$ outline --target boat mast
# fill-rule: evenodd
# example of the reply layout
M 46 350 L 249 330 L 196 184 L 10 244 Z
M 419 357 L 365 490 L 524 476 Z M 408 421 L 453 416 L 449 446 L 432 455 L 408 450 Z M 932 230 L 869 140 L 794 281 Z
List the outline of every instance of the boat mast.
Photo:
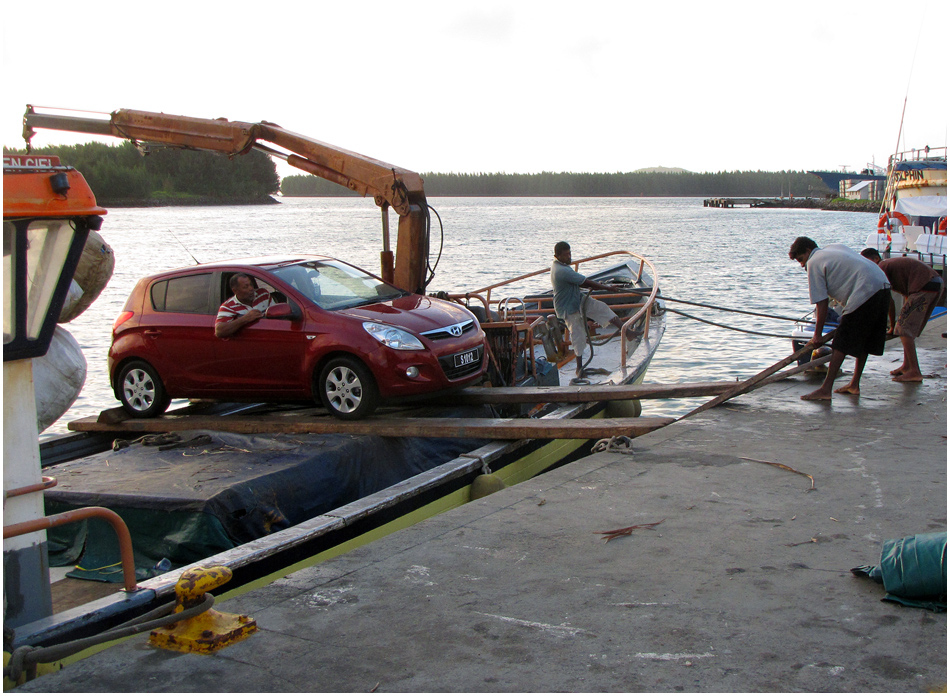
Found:
M 893 175 L 893 162 L 900 150 L 900 142 L 906 110 L 907 99 L 907 95 L 905 94 L 896 145 L 895 144 L 894 153 L 889 159 L 888 164 L 888 177 L 884 195 L 879 213 L 879 215 L 883 215 L 887 209 L 887 201 L 890 199 L 895 182 L 895 178 Z

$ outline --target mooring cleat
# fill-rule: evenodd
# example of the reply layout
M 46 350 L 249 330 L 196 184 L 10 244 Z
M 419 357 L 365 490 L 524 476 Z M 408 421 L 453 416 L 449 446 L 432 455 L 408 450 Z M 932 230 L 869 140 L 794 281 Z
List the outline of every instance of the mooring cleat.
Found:
M 248 616 L 224 613 L 209 609 L 199 615 L 152 631 L 149 640 L 152 645 L 173 651 L 209 654 L 245 639 L 257 630 L 256 621 Z M 184 572 L 175 586 L 177 604 L 173 613 L 179 613 L 202 602 L 206 593 L 228 582 L 232 576 L 230 569 L 224 566 L 197 567 Z

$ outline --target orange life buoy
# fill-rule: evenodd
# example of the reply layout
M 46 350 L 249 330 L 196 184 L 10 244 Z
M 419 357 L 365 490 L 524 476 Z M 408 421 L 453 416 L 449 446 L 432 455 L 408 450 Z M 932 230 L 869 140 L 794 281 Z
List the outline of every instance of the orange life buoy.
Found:
M 890 211 L 881 215 L 878 222 L 878 233 L 882 234 L 887 232 L 888 220 L 890 218 L 899 220 L 902 225 L 909 226 L 910 224 L 909 219 L 902 213 L 895 211 Z
M 937 231 L 935 234 L 947 236 L 947 217 L 945 216 L 939 220 Z

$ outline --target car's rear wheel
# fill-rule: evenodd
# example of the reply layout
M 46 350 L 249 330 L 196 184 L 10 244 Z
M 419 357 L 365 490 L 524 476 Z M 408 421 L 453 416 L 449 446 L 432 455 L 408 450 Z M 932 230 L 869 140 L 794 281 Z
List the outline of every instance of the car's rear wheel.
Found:
M 375 411 L 379 401 L 378 387 L 372 374 L 364 364 L 355 358 L 345 357 L 338 357 L 330 360 L 321 371 L 318 379 L 317 388 L 321 402 L 333 416 L 346 420 L 358 420 L 366 417 Z
M 137 360 L 130 362 L 123 367 L 119 376 L 119 397 L 125 410 L 132 416 L 138 418 L 146 418 L 155 417 L 164 413 L 170 403 L 170 398 L 158 373 L 153 366 L 146 362 Z

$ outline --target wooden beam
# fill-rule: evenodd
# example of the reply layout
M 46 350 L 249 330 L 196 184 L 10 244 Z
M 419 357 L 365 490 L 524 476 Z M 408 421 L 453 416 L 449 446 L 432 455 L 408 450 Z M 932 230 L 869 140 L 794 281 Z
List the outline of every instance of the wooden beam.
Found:
M 506 387 L 470 387 L 430 401 L 445 404 L 499 404 L 548 402 L 553 403 L 582 403 L 617 400 L 699 397 L 720 395 L 735 387 L 737 382 L 711 382 L 705 383 L 627 385 L 585 385 Z
M 371 435 L 398 437 L 474 438 L 515 440 L 526 439 L 594 439 L 618 435 L 634 437 L 650 432 L 673 422 L 673 418 L 555 419 L 400 418 L 370 418 L 359 421 L 343 421 L 330 417 L 283 413 L 255 416 L 237 416 L 213 417 L 192 415 L 186 416 L 166 416 L 150 419 L 129 419 L 117 424 L 101 423 L 93 416 L 68 423 L 69 430 L 102 432 L 115 431 L 148 433 L 193 430 L 211 430 L 249 434 L 270 433 L 299 433 Z
M 769 377 L 806 354 L 812 352 L 815 348 L 828 342 L 833 338 L 837 330 L 837 328 L 825 334 L 814 344 L 807 344 L 792 354 L 743 382 L 733 386 L 734 387 L 677 419 L 681 420 L 697 414 L 714 407 L 730 399 L 743 394 L 759 386 Z

